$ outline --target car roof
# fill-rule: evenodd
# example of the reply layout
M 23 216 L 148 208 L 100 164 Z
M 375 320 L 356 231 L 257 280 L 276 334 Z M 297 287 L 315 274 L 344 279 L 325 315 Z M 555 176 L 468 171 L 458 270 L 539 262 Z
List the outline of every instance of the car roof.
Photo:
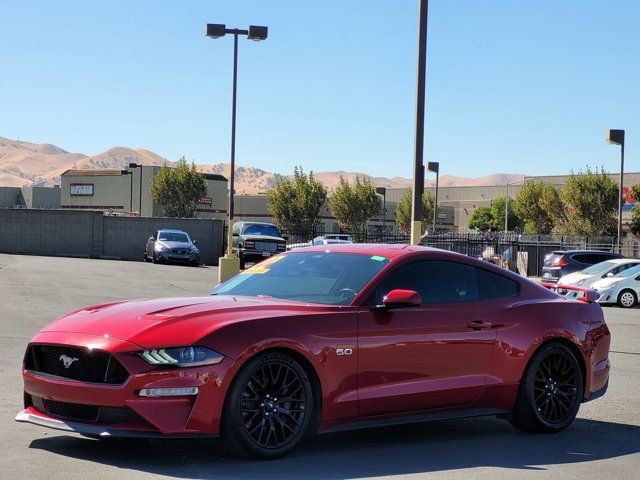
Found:
M 616 259 L 611 259 L 606 261 L 608 262 L 616 264 L 635 263 L 640 263 L 640 259 L 624 258 L 614 258 Z
M 555 250 L 551 253 L 554 254 L 567 254 L 588 253 L 603 253 L 618 256 L 618 254 L 603 250 L 584 250 L 576 249 L 574 250 Z
M 443 250 L 435 248 L 414 245 L 400 244 L 385 244 L 345 243 L 317 245 L 307 247 L 297 248 L 291 252 L 316 251 L 323 252 L 348 253 L 370 255 L 376 255 L 388 258 L 392 258 L 419 252 L 444 252 Z M 445 253 L 453 253 L 448 251 Z
M 244 221 L 240 222 L 236 222 L 235 224 L 244 225 L 259 225 L 272 226 L 276 226 L 275 224 L 267 222 L 251 221 Z

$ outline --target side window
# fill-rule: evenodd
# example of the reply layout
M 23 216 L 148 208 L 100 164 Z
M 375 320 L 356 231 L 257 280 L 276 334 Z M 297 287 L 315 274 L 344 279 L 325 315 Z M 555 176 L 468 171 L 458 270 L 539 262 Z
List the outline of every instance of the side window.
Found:
M 479 296 L 481 300 L 491 300 L 516 296 L 520 292 L 520 287 L 519 283 L 497 274 L 481 269 L 477 269 Z
M 570 257 L 575 261 L 584 264 L 592 265 L 593 264 L 598 263 L 594 255 L 590 254 L 580 254 Z
M 420 295 L 423 303 L 449 303 L 478 301 L 477 279 L 474 267 L 459 263 L 444 261 L 429 260 L 414 263 L 400 267 L 383 280 L 376 290 L 376 303 L 381 303 L 384 296 L 390 291 L 396 289 L 416 290 Z

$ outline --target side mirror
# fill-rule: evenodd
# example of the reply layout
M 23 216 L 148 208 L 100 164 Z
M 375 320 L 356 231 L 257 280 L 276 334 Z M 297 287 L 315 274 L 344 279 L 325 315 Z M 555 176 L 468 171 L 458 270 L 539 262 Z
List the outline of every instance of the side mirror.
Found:
M 610 272 L 606 274 L 606 277 L 610 278 L 614 276 L 614 273 L 612 272 Z
M 155 241 L 156 240 L 155 236 L 151 236 L 150 239 L 151 241 Z
M 283 236 L 280 238 L 283 238 L 286 242 L 289 238 L 289 236 Z
M 199 243 L 199 241 L 198 240 L 194 240 L 191 242 L 195 245 L 198 245 Z
M 382 305 L 375 306 L 376 309 L 385 309 L 407 307 L 420 306 L 422 302 L 421 295 L 417 292 L 412 290 L 394 289 L 384 296 Z
M 232 235 L 234 237 L 239 237 L 239 233 L 237 232 L 233 232 Z

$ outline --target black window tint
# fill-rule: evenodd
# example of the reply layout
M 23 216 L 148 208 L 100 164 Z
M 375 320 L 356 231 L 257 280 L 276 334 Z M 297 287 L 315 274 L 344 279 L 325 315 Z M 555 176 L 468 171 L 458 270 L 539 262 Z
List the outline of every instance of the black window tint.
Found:
M 519 293 L 520 285 L 514 281 L 497 274 L 481 269 L 477 269 L 479 296 L 481 300 L 488 300 L 511 297 L 516 295 Z
M 423 303 L 447 303 L 477 301 L 478 297 L 476 273 L 474 267 L 459 263 L 444 261 L 423 261 L 400 267 L 384 279 L 376 291 L 376 303 L 380 304 L 387 293 L 395 289 L 404 289 L 417 291 L 420 295 Z

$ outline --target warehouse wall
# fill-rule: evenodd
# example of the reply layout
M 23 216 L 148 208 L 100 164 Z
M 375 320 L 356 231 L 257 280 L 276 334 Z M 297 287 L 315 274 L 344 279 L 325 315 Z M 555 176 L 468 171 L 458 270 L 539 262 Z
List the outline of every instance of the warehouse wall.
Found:
M 88 211 L 0 209 L 0 253 L 8 253 L 53 256 L 64 256 L 119 259 L 126 260 L 142 260 L 146 241 L 153 232 L 161 228 L 174 228 L 186 231 L 195 239 L 199 241 L 202 261 L 208 265 L 217 265 L 218 257 L 222 254 L 223 222 L 218 220 L 151 218 L 129 217 L 105 217 L 102 212 Z

